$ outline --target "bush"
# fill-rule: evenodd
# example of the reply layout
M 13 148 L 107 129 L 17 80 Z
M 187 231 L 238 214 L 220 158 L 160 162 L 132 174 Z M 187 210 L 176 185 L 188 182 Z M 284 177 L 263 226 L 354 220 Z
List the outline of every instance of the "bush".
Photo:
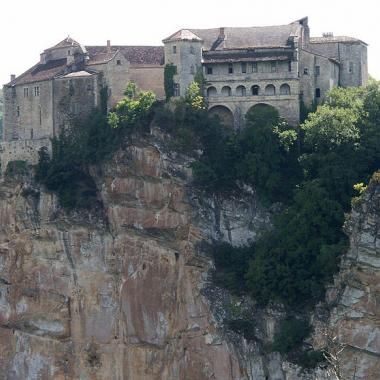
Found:
M 279 352 L 282 354 L 286 354 L 290 352 L 295 349 L 299 348 L 302 344 L 305 338 L 309 335 L 310 331 L 310 327 L 306 321 L 293 318 L 289 318 L 284 320 L 280 323 L 279 330 L 274 336 L 274 340 L 272 346 L 273 351 Z
M 26 161 L 22 160 L 15 160 L 13 161 L 9 161 L 7 165 L 5 173 L 5 177 L 9 177 L 7 178 L 18 176 L 24 176 L 29 174 L 29 171 L 28 166 Z

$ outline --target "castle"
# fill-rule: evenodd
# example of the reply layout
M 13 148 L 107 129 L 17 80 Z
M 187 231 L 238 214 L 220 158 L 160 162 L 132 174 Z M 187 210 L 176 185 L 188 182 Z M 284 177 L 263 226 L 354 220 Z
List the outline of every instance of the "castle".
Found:
M 284 118 L 294 125 L 299 123 L 300 107 L 302 103 L 306 106 L 323 101 L 328 91 L 335 86 L 364 86 L 368 78 L 367 57 L 367 45 L 363 41 L 349 37 L 335 37 L 330 33 L 317 37 L 310 37 L 307 17 L 286 25 L 263 27 L 199 29 L 182 29 L 163 40 L 164 46 L 111 46 L 110 41 L 104 46 L 84 46 L 69 37 L 43 52 L 38 63 L 17 78 L 12 75 L 10 82 L 3 87 L 4 101 L 3 141 L 1 146 L 3 163 L 15 158 L 35 161 L 35 150 L 46 145 L 51 137 L 59 135 L 59 131 L 74 117 L 84 117 L 99 104 L 102 89 L 108 88 L 108 108 L 112 107 L 122 96 L 127 83 L 132 80 L 143 90 L 153 90 L 159 99 L 164 97 L 164 66 L 172 63 L 176 69 L 174 77 L 174 96 L 183 96 L 197 73 L 202 70 L 205 81 L 205 95 L 208 101 L 210 113 L 217 114 L 226 125 L 237 128 L 243 126 L 245 114 L 256 105 L 263 104 L 275 107 Z

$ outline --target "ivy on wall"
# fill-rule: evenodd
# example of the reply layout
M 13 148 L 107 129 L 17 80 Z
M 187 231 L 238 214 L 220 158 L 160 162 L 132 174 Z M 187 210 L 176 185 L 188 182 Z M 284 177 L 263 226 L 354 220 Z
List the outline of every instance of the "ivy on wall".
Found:
M 173 95 L 174 97 L 174 75 L 175 75 L 177 71 L 177 67 L 175 65 L 171 64 L 167 64 L 164 69 L 164 88 L 165 92 L 166 100 L 169 100 Z

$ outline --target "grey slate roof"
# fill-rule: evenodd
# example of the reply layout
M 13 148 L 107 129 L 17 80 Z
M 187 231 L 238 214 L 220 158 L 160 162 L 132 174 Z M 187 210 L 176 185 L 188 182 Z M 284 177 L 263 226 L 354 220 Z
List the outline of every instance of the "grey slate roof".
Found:
M 164 65 L 164 46 L 132 46 L 116 45 L 112 45 L 111 50 L 111 54 L 107 52 L 107 46 L 86 46 L 87 51 L 89 55 L 90 61 L 96 61 L 98 56 L 106 57 L 107 53 L 109 55 L 114 54 L 119 50 L 131 64 L 152 65 Z
M 361 43 L 366 45 L 368 44 L 363 41 L 352 37 L 344 36 L 330 36 L 326 37 L 310 37 L 310 43 L 338 43 L 336 42 L 345 43 Z
M 257 27 L 224 27 L 224 33 L 225 37 L 223 41 L 219 38 L 220 28 L 204 29 L 186 29 L 193 33 L 203 41 L 203 46 L 205 50 L 236 49 L 260 47 L 281 47 L 289 45 L 288 41 L 290 36 L 297 34 L 299 24 L 295 22 L 288 25 Z M 171 38 L 178 39 L 178 32 L 167 39 L 163 41 L 171 40 Z

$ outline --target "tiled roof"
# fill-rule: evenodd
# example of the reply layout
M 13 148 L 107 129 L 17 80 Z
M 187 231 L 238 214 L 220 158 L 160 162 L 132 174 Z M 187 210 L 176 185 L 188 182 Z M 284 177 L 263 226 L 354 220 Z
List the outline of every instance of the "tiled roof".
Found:
M 106 63 L 114 58 L 117 53 L 117 50 L 111 50 L 111 52 L 107 52 L 107 46 L 106 48 L 105 46 L 103 51 L 103 47 L 87 47 L 87 50 L 89 54 L 89 59 L 86 64 L 89 65 L 103 64 Z
M 310 39 L 310 43 L 335 43 L 339 42 L 344 43 L 362 43 L 366 45 L 368 45 L 366 43 L 359 39 L 353 38 L 354 37 L 342 36 L 328 36 L 326 37 L 311 37 Z
M 78 47 L 81 46 L 79 43 L 70 37 L 69 36 L 57 44 L 52 47 L 45 50 L 45 51 L 54 49 L 67 47 L 76 46 Z
M 94 75 L 94 73 L 91 73 L 83 70 L 81 71 L 72 72 L 61 77 L 64 78 L 69 78 L 84 77 L 88 77 Z
M 187 29 L 192 33 L 202 40 L 203 40 L 203 46 L 205 50 L 232 49 L 262 47 L 281 47 L 289 45 L 289 37 L 296 34 L 299 26 L 298 22 L 287 25 L 259 27 L 228 27 L 222 28 L 224 33 L 225 39 L 220 38 L 220 28 L 204 29 Z M 178 33 L 178 32 L 170 37 L 174 38 Z
M 63 73 L 66 66 L 66 58 L 62 59 L 48 61 L 46 64 L 41 64 L 39 63 L 34 66 L 19 76 L 13 81 L 7 84 L 10 85 L 15 85 L 26 84 L 36 82 L 43 81 L 51 79 L 60 74 Z
M 109 54 L 115 54 L 118 49 L 131 64 L 154 65 L 164 65 L 164 50 L 163 46 L 131 46 L 113 45 L 111 48 L 111 53 L 107 53 L 107 46 L 86 46 L 90 58 L 89 65 L 93 62 L 101 63 L 98 60 L 109 58 Z
M 196 40 L 201 41 L 201 38 L 200 38 L 191 31 L 187 29 L 181 29 L 172 35 L 162 41 L 165 42 L 172 41 L 185 40 Z

